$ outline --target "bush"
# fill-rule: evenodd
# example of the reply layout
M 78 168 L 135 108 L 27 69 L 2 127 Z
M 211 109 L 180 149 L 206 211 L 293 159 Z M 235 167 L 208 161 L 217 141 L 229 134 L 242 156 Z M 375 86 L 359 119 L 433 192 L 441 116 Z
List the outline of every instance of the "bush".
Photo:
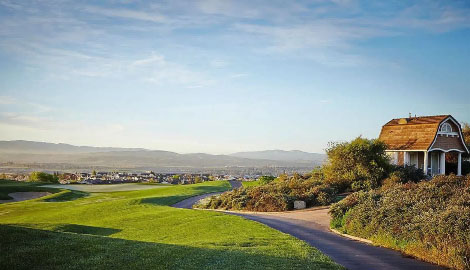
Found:
M 427 178 L 421 169 L 419 169 L 414 166 L 406 166 L 392 166 L 393 170 L 390 174 L 388 178 L 384 179 L 382 182 L 382 188 L 386 189 L 396 184 L 415 183 Z
M 273 211 L 284 211 L 293 209 L 294 200 L 300 200 L 305 201 L 308 207 L 320 205 L 329 205 L 335 198 L 337 193 L 335 189 L 322 183 L 323 182 L 313 178 L 307 178 L 297 174 L 291 177 L 284 176 L 268 183 L 264 185 L 251 187 L 241 188 L 228 192 L 224 193 L 217 197 L 213 197 L 208 201 L 203 202 L 196 206 L 199 208 L 258 211 L 262 212 Z
M 54 183 L 58 183 L 59 180 L 57 176 L 55 175 L 50 174 L 42 172 L 33 172 L 30 174 L 29 181 L 32 182 L 45 182 Z
M 273 176 L 260 176 L 258 180 L 261 185 L 264 185 L 269 183 L 275 180 L 275 177 Z
M 387 176 L 390 170 L 390 164 L 387 156 L 385 152 L 387 146 L 379 140 L 370 140 L 359 137 L 350 142 L 338 143 L 330 143 L 330 147 L 326 150 L 328 157 L 328 162 L 322 170 L 324 173 L 326 183 L 336 187 L 339 191 L 355 190 L 369 190 L 378 187 L 383 179 Z
M 446 266 L 459 269 L 470 269 L 470 176 L 460 177 L 452 175 L 449 176 L 437 176 L 430 181 L 424 181 L 417 183 L 398 183 L 386 189 L 374 190 L 366 192 L 355 192 L 332 206 L 330 211 L 332 218 L 331 226 L 349 234 L 370 239 L 377 244 L 396 249 L 419 258 Z

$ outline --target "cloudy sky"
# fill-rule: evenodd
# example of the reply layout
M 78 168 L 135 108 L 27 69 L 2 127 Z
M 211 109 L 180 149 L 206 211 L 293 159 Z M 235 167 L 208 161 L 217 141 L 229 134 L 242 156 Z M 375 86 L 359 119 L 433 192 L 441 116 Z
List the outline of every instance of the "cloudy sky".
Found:
M 0 140 L 20 139 L 100 146 L 140 147 L 184 152 L 228 153 L 238 151 L 277 149 L 322 152 L 329 141 L 348 140 L 360 135 L 370 138 L 377 137 L 383 124 L 392 118 L 407 116 L 409 112 L 419 115 L 451 114 L 461 122 L 470 122 L 470 1 L 364 1 L 342 0 L 282 1 L 225 1 L 221 0 L 187 1 L 85 1 L 75 0 L 30 1 L 0 0 Z

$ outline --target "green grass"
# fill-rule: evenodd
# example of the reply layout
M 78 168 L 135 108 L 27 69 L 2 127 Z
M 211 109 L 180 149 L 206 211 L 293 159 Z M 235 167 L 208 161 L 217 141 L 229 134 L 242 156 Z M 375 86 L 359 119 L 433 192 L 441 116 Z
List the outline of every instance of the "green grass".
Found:
M 56 193 L 61 191 L 57 189 L 39 187 L 38 186 L 46 184 L 50 184 L 51 183 L 31 182 L 23 182 L 7 180 L 1 180 L 0 178 L 0 200 L 9 200 L 14 199 L 7 195 L 10 193 L 19 192 L 45 192 Z
M 198 194 L 228 190 L 229 182 L 219 181 L 192 185 L 163 187 L 146 190 L 106 193 L 95 193 L 80 197 L 72 196 L 64 191 L 48 196 L 48 198 L 0 205 L 0 259 L 2 268 L 9 269 L 184 269 L 341 269 L 341 267 L 304 242 L 258 223 L 238 217 L 217 212 L 180 209 L 176 209 L 168 206 L 181 200 Z M 0 180 L 0 190 L 9 185 Z M 62 196 L 71 196 L 72 201 L 67 198 L 58 200 Z
M 257 181 L 244 181 L 242 182 L 242 186 L 246 188 L 247 187 L 254 187 L 259 186 L 261 185 L 260 181 L 256 180 Z

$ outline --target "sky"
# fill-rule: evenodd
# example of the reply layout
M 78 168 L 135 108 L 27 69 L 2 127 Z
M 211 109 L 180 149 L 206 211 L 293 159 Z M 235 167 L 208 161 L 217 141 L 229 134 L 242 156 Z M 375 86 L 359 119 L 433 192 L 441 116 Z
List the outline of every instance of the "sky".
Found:
M 28 140 L 96 146 L 139 147 L 185 153 L 200 152 L 217 154 L 272 149 L 323 152 L 329 142 L 350 140 L 358 136 L 377 139 L 382 125 L 391 119 L 415 115 L 452 114 L 459 122 L 470 122 L 470 1 L 357 1 L 353 0 L 267 1 L 250 0 L 104 1 L 58 0 L 28 1 L 0 0 L 0 140 Z

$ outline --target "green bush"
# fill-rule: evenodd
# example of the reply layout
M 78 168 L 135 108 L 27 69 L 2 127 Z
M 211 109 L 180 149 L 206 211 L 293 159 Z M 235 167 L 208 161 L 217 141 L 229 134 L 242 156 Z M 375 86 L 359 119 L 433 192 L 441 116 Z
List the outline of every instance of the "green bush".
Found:
M 35 171 L 30 174 L 29 181 L 32 182 L 45 182 L 54 183 L 58 183 L 59 180 L 57 176 L 55 175 L 50 174 L 42 172 L 39 172 Z
M 264 185 L 269 183 L 275 180 L 275 177 L 273 176 L 263 176 L 259 177 L 258 181 L 259 181 L 261 185 Z
M 460 177 L 451 174 L 450 176 L 438 176 L 430 181 L 424 181 L 417 183 L 396 184 L 389 187 L 366 192 L 362 191 L 354 193 L 332 206 L 330 210 L 333 219 L 331 223 L 332 227 L 349 234 L 370 239 L 377 244 L 396 249 L 419 258 L 449 267 L 460 269 L 470 269 L 470 176 Z
M 341 191 L 354 190 L 352 191 L 363 190 L 369 190 L 378 187 L 383 179 L 387 176 L 390 170 L 390 165 L 389 160 L 385 152 L 387 146 L 379 140 L 370 140 L 359 137 L 350 142 L 336 143 L 330 143 L 329 147 L 326 151 L 328 156 L 328 162 L 322 169 L 325 178 L 325 182 L 335 187 Z
M 337 193 L 335 189 L 322 183 L 322 181 L 312 178 L 307 178 L 297 174 L 291 177 L 284 176 L 268 183 L 264 185 L 251 187 L 244 187 L 212 197 L 209 201 L 202 202 L 195 207 L 201 208 L 235 210 L 259 211 L 263 212 L 272 211 L 284 211 L 293 209 L 294 200 L 301 200 L 305 201 L 308 207 L 320 205 L 328 205 L 333 202 Z

